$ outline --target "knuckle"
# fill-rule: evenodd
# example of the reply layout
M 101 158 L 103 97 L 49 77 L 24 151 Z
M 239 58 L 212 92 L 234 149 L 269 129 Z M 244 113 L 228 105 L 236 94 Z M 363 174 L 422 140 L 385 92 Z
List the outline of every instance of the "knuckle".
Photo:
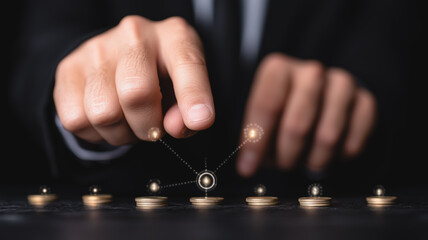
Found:
M 59 110 L 58 115 L 63 126 L 66 130 L 70 132 L 75 133 L 88 127 L 89 123 L 83 111 L 64 112 L 63 111 L 61 115 Z
M 309 134 L 310 130 L 310 125 L 306 123 L 300 119 L 293 117 L 291 118 L 289 118 L 285 123 L 285 133 L 290 135 L 292 138 L 301 140 L 305 138 Z
M 316 143 L 324 147 L 329 148 L 334 148 L 334 146 L 338 143 L 339 139 L 339 134 L 333 129 L 323 129 L 317 133 L 316 139 Z
M 206 64 L 205 58 L 204 58 L 203 54 L 196 51 L 194 51 L 194 49 L 189 46 L 184 46 L 176 50 L 177 52 L 177 56 L 175 60 L 175 64 L 177 68 L 178 67 L 193 65 L 198 65 L 205 66 Z
M 180 99 L 184 102 L 190 106 L 197 103 L 204 102 L 207 100 L 201 95 L 201 89 L 195 86 L 186 86 L 181 89 L 181 93 L 179 99 Z
M 136 15 L 129 15 L 122 18 L 122 19 L 119 24 L 120 27 L 125 29 L 134 30 L 140 27 L 143 27 L 141 26 L 149 21 L 149 20 L 143 17 Z
M 281 107 L 277 106 L 283 103 L 278 103 L 274 98 L 266 97 L 257 97 L 259 98 L 253 100 L 250 105 L 252 110 L 253 109 L 261 115 L 266 116 L 278 116 L 281 111 Z
M 57 72 L 56 77 L 58 78 L 62 78 L 70 72 L 75 70 L 76 66 L 76 61 L 75 63 L 74 59 L 69 56 L 66 57 L 60 61 L 57 67 L 56 74 Z
M 349 89 L 354 90 L 355 88 L 355 82 L 353 77 L 350 73 L 343 69 L 339 68 L 330 68 L 327 70 L 327 74 L 328 78 L 340 84 L 341 87 L 345 89 Z
M 302 62 L 302 71 L 303 71 L 309 76 L 310 76 L 315 79 L 319 79 L 323 74 L 324 72 L 324 67 L 322 63 L 316 60 L 307 60 Z
M 87 48 L 90 54 L 89 60 L 90 58 L 92 68 L 98 69 L 103 68 L 106 64 L 108 60 L 107 55 L 106 57 L 106 52 L 103 46 L 99 40 L 99 37 L 95 37 L 87 42 L 86 44 L 86 48 Z
M 266 67 L 272 68 L 276 68 L 275 69 L 284 67 L 286 65 L 290 64 L 292 60 L 284 54 L 275 52 L 276 53 L 271 53 L 266 56 L 263 60 L 263 61 L 262 65 Z
M 122 112 L 120 108 L 116 107 L 112 107 L 112 103 L 110 105 L 108 101 L 99 101 L 95 99 L 90 103 L 88 104 L 87 109 L 87 114 L 90 122 L 95 126 L 101 127 L 114 125 L 115 124 L 121 121 L 122 117 Z
M 342 79 L 346 79 L 346 80 L 350 79 L 352 80 L 353 78 L 351 74 L 345 70 L 341 68 L 333 67 L 332 67 L 327 70 L 327 74 L 332 76 L 333 77 L 339 78 Z
M 172 38 L 172 42 L 173 41 L 177 42 L 171 46 L 176 47 L 176 44 L 186 46 L 190 49 L 194 48 L 194 46 L 202 47 L 202 44 L 197 33 L 187 22 L 184 18 L 180 17 L 172 17 L 163 21 L 164 29 L 168 34 L 168 36 Z
M 107 63 L 100 63 L 96 65 L 98 66 L 92 66 L 92 67 L 88 72 L 85 77 L 88 90 L 92 95 L 93 96 L 97 96 L 103 87 L 103 84 L 111 80 L 112 76 L 111 77 L 112 73 L 109 70 L 106 64 Z
M 146 29 L 149 20 L 146 19 L 140 16 L 133 15 L 131 16 L 127 16 L 122 19 L 119 25 L 121 29 L 121 31 L 123 35 L 126 39 L 127 43 L 132 46 L 137 46 L 143 42 L 143 37 L 142 30 Z
M 150 48 L 143 43 L 138 46 L 127 49 L 124 53 L 124 63 L 125 71 L 130 72 L 135 72 L 135 69 L 141 69 L 141 65 L 142 66 L 146 65 L 146 63 L 150 63 L 150 61 L 154 61 L 151 56 L 150 52 Z
M 180 30 L 182 29 L 186 29 L 188 28 L 188 24 L 186 20 L 182 17 L 176 16 L 172 17 L 170 17 L 164 20 L 165 25 L 166 24 L 169 24 L 173 26 L 175 28 Z
M 298 82 L 299 88 L 306 96 L 317 96 L 318 94 L 322 89 L 324 77 L 323 76 L 323 69 L 322 64 L 314 61 L 315 62 L 311 61 L 308 62 L 303 64 L 298 74 L 301 74 L 301 78 Z
M 359 105 L 362 112 L 366 120 L 376 119 L 377 111 L 377 101 L 374 95 L 367 90 L 365 89 L 360 88 L 358 92 L 357 91 L 357 96 L 358 96 L 356 100 L 358 102 L 355 104 Z
M 344 148 L 344 152 L 347 156 L 351 157 L 355 157 L 358 156 L 361 150 L 361 146 L 357 144 L 346 144 Z
M 377 101 L 375 97 L 372 93 L 367 90 L 363 89 L 365 90 L 361 90 L 363 91 L 363 95 L 366 101 L 368 106 L 373 109 L 375 109 L 377 105 Z
M 159 90 L 155 88 L 148 86 L 144 86 L 135 83 L 126 83 L 119 89 L 118 93 L 121 104 L 126 108 L 135 109 L 148 104 L 156 102 L 161 100 L 161 95 Z

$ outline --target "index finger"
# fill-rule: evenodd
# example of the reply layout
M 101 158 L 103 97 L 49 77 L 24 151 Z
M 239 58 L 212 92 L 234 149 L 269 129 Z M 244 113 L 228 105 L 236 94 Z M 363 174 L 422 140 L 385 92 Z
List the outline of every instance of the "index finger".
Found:
M 173 86 L 181 116 L 186 127 L 192 130 L 203 130 L 209 127 L 213 124 L 215 117 L 214 105 L 204 56 L 201 43 L 196 33 L 182 18 L 174 17 L 163 21 L 158 29 L 159 45 L 160 52 L 159 56 L 160 60 L 160 65 L 166 69 L 173 82 Z

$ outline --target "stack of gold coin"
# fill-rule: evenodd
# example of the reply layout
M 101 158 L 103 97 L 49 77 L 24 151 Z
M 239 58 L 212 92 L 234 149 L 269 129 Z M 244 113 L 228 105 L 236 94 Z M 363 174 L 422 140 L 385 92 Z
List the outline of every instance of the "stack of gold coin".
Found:
M 202 207 L 206 207 L 218 205 L 222 203 L 224 199 L 223 197 L 194 197 L 190 198 L 190 201 L 193 205 Z
M 44 206 L 54 201 L 58 198 L 56 194 L 36 194 L 34 195 L 28 195 L 27 199 L 30 204 L 36 206 Z
M 393 196 L 371 196 L 366 198 L 367 202 L 369 206 L 380 207 L 384 206 L 393 205 L 394 204 L 397 197 Z
M 168 204 L 168 199 L 167 197 L 159 196 L 145 196 L 143 197 L 139 197 L 135 198 L 137 208 L 142 209 L 152 209 L 167 206 Z
M 277 197 L 269 196 L 254 196 L 252 197 L 248 197 L 246 198 L 246 202 L 251 206 L 268 206 L 275 205 L 279 203 L 279 201 Z
M 298 199 L 300 206 L 305 207 L 319 207 L 330 206 L 331 204 L 331 197 L 302 197 Z
M 83 195 L 82 197 L 83 203 L 87 206 L 99 206 L 103 204 L 111 202 L 113 200 L 113 196 L 109 194 L 96 194 L 94 195 Z

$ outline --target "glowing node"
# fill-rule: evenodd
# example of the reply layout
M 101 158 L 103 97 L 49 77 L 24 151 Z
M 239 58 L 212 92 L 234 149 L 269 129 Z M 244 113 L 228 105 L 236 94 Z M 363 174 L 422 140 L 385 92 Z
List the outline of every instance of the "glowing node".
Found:
M 212 178 L 209 176 L 204 176 L 203 178 L 202 176 L 201 183 L 204 187 L 209 187 L 212 183 Z
M 152 179 L 151 181 L 150 179 L 147 185 L 147 190 L 150 194 L 154 195 L 159 193 L 161 189 L 161 184 L 160 180 L 156 179 Z
M 100 193 L 101 192 L 101 188 L 97 185 L 92 185 L 91 187 L 90 185 L 89 191 L 90 195 L 96 195 Z
M 374 195 L 377 196 L 384 196 L 386 191 L 384 187 L 381 185 L 376 185 L 373 190 Z
M 40 187 L 39 190 L 40 195 L 46 195 L 51 193 L 51 190 L 48 186 L 44 185 Z
M 155 142 L 159 140 L 161 136 L 161 132 L 160 132 L 159 128 L 155 127 L 153 127 L 148 130 L 148 139 L 151 141 Z
M 323 192 L 322 192 L 323 190 L 321 185 L 316 183 L 315 184 L 311 184 L 308 188 L 308 195 L 311 197 L 318 197 L 322 196 Z
M 210 191 L 214 189 L 216 187 L 217 183 L 217 178 L 215 174 L 211 171 L 205 170 L 198 174 L 196 180 L 196 184 L 198 187 L 200 189 L 204 191 Z
M 244 129 L 244 135 L 246 140 L 253 143 L 259 141 L 264 133 L 263 129 L 258 125 L 253 123 L 249 123 Z
M 266 187 L 264 185 L 261 184 L 257 185 L 254 189 L 254 193 L 259 196 L 262 196 L 266 194 Z

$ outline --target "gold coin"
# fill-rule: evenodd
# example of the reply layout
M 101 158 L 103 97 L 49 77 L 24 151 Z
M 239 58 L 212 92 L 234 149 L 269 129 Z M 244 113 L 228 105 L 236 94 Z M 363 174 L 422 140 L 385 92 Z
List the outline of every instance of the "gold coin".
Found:
M 136 206 L 159 206 L 157 205 L 165 206 L 169 203 L 166 202 L 161 202 L 163 203 L 136 203 Z
M 159 196 L 145 196 L 143 197 L 139 197 L 135 198 L 136 203 L 137 202 L 146 203 L 154 203 L 165 202 L 169 199 L 167 197 Z
M 87 205 L 98 205 L 111 202 L 113 200 L 113 196 L 109 194 L 99 194 L 95 195 L 83 195 L 82 198 L 84 204 Z
M 41 206 L 45 205 L 54 201 L 58 198 L 56 194 L 38 194 L 34 195 L 28 195 L 27 198 L 30 204 L 37 206 Z
M 143 205 L 141 206 L 137 205 L 136 208 L 139 209 L 146 210 L 150 209 L 154 209 L 161 208 L 167 206 L 167 204 L 163 204 L 165 205 Z
M 330 206 L 331 204 L 331 197 L 302 197 L 298 199 L 300 206 L 305 207 L 317 207 Z
M 166 206 L 167 204 L 167 202 L 163 202 L 165 203 L 136 203 L 136 206 Z
M 168 199 L 167 197 L 159 196 L 145 196 L 143 197 L 139 197 L 135 198 L 137 208 L 142 209 L 150 209 L 167 206 L 168 204 Z
M 255 196 L 253 197 L 247 197 L 246 200 L 247 204 L 253 206 L 266 206 L 275 205 L 279 203 L 279 201 L 277 197 L 267 196 Z
M 392 205 L 394 204 L 397 197 L 393 196 L 369 196 L 371 197 L 367 197 L 366 200 L 369 206 L 385 206 Z
M 191 199 L 190 197 L 190 201 L 193 205 L 200 206 L 212 206 L 217 205 L 222 203 L 224 199 L 223 197 L 192 197 Z

